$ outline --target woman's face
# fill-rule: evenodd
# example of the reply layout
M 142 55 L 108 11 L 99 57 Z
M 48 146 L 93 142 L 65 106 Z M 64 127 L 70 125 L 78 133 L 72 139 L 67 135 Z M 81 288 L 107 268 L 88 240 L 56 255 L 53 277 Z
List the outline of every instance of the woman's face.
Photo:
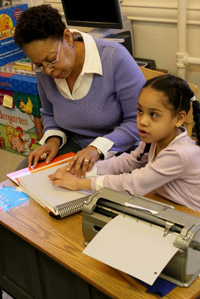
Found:
M 37 67 L 42 67 L 44 73 L 54 78 L 61 79 L 65 79 L 73 72 L 75 65 L 75 50 L 70 47 L 70 40 L 69 43 L 66 39 L 60 40 L 47 39 L 45 40 L 37 40 L 25 45 L 23 49 L 26 54 Z

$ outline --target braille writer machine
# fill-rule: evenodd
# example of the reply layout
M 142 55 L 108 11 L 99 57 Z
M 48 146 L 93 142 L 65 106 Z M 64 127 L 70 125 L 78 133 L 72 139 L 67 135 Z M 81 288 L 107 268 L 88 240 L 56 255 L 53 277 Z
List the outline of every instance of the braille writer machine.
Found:
M 168 234 L 174 234 L 175 238 L 173 244 L 178 250 L 176 253 L 164 268 L 159 276 L 178 285 L 184 287 L 188 287 L 200 273 L 200 218 L 178 211 L 172 206 L 144 197 L 127 195 L 109 189 L 103 188 L 89 197 L 85 202 L 83 206 L 83 217 L 82 228 L 86 246 L 104 226 L 115 217 L 118 215 L 126 215 L 143 222 L 151 226 L 157 227 L 162 230 L 163 239 Z

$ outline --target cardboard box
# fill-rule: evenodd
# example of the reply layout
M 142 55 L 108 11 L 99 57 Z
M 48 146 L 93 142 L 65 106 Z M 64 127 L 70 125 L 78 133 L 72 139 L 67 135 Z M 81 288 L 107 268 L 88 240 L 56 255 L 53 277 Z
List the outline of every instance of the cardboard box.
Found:
M 24 93 L 34 95 L 38 95 L 37 82 L 37 81 L 36 77 L 28 76 L 19 74 L 15 74 L 11 73 L 1 72 L 0 75 L 0 89 L 8 90 L 16 92 Z
M 26 108 L 29 107 L 28 100 L 25 105 L 26 98 L 32 99 L 32 95 L 27 95 L 15 93 L 11 91 L 4 90 L 0 90 L 0 148 L 7 151 L 20 154 L 21 155 L 28 156 L 31 150 L 35 149 L 39 145 L 39 141 L 42 136 L 42 125 L 40 119 L 37 115 L 30 115 L 31 110 Z M 15 105 L 15 101 L 14 99 L 17 95 L 17 99 L 23 97 L 23 101 L 24 105 L 19 106 L 22 102 L 19 103 L 19 105 Z
M 22 49 L 17 46 L 16 44 L 13 44 L 7 47 L 1 48 L 0 49 L 0 66 L 1 66 L 10 62 L 17 60 L 26 56 Z
M 40 119 L 35 116 L 22 113 L 16 106 L 13 110 L 2 106 L 0 106 L 0 148 L 8 151 L 13 153 L 17 153 L 21 155 L 28 156 L 31 150 L 35 149 L 39 145 L 39 141 L 41 137 L 38 134 L 35 123 Z
M 38 94 L 36 77 L 7 73 L 0 73 L 0 144 L 0 148 L 15 153 L 26 156 L 28 156 L 31 150 L 35 149 L 39 145 L 39 141 L 42 136 L 42 126 L 40 118 L 40 114 L 41 102 Z
M 41 103 L 39 96 L 22 93 L 13 92 L 15 106 L 23 113 L 24 113 L 40 117 L 40 113 Z
M 22 49 L 17 46 L 14 41 L 14 37 L 15 29 L 18 19 L 22 12 L 28 9 L 28 5 L 26 4 L 20 4 L 22 5 L 12 6 L 5 6 L 0 8 L 0 66 L 1 66 L 10 62 L 17 60 L 26 56 Z

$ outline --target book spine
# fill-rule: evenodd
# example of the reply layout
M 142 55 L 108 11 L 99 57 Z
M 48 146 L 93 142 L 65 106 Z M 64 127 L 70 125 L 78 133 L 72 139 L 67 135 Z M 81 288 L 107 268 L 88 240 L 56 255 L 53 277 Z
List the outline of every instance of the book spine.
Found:
M 22 65 L 14 65 L 14 69 L 18 69 L 25 70 L 34 71 L 34 70 L 30 64 L 30 66 Z
M 32 76 L 36 76 L 36 73 L 32 71 L 25 70 L 19 69 L 14 69 L 14 73 L 19 74 Z
M 55 206 L 55 213 L 56 215 L 60 215 L 61 218 L 78 212 L 82 210 L 84 202 L 92 195 L 90 194 L 86 196 L 72 201 L 67 203 Z

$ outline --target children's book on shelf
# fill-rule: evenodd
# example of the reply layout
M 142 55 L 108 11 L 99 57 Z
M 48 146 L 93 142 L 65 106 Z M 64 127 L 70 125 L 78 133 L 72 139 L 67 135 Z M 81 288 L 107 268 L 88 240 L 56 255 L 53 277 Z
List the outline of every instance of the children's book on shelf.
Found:
M 66 163 L 68 163 L 74 154 L 73 153 L 69 153 L 60 156 L 53 159 L 51 163 L 47 165 L 45 162 L 38 163 L 37 168 L 26 168 L 6 175 L 9 177 L 9 178 L 20 186 L 22 190 L 43 207 L 50 213 L 50 215 L 56 218 L 61 218 L 73 214 L 82 210 L 83 203 L 92 193 L 84 190 L 78 191 L 73 191 L 63 188 L 59 186 L 53 186 L 48 177 L 48 175 L 54 173 L 58 169 L 65 166 Z
M 36 75 L 35 71 L 23 69 L 14 67 L 14 70 L 13 71 L 15 74 L 24 75 L 35 77 L 36 77 Z
M 24 65 L 20 64 L 18 66 L 18 62 L 17 61 L 15 62 L 10 62 L 2 66 L 0 66 L 0 72 L 10 73 L 15 74 L 26 75 L 36 77 L 35 67 L 34 65 L 30 63 L 29 65 L 25 64 Z
M 14 72 L 17 73 L 22 73 L 35 76 L 35 66 L 31 61 L 29 58 L 25 58 L 15 61 L 14 66 Z
M 19 65 L 14 65 L 14 69 L 18 70 L 16 69 L 31 71 L 35 71 L 34 68 L 32 68 L 31 64 L 30 66 L 26 66 L 25 64 L 25 66 Z
M 19 66 L 31 69 L 31 70 L 35 70 L 35 66 L 28 57 L 24 58 L 21 58 L 23 59 L 17 60 L 15 62 L 15 66 Z

